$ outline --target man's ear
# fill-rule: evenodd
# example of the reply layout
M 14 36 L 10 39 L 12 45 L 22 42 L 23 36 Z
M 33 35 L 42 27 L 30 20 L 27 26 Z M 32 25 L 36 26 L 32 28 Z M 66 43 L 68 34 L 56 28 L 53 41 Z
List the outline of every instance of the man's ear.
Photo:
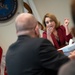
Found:
M 39 29 L 38 25 L 36 25 L 35 30 L 36 33 L 39 34 Z
M 40 37 L 40 34 L 38 24 L 35 28 L 35 31 L 36 37 Z
M 17 29 L 16 31 L 16 35 L 18 33 Z

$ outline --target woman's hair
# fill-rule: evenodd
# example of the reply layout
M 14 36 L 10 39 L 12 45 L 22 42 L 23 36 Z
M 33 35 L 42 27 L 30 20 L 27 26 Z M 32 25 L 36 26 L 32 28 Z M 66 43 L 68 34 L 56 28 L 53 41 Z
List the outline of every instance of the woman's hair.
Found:
M 45 18 L 47 18 L 47 17 L 51 19 L 55 22 L 56 26 L 56 30 L 60 25 L 60 21 L 59 23 L 57 19 L 53 14 L 48 13 L 44 16 L 43 20 L 43 24 L 46 28 Z

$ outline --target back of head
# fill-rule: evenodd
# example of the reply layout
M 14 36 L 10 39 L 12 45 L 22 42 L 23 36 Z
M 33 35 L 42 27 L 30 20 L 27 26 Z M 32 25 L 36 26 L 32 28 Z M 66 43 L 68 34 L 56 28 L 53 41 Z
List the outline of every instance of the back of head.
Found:
M 71 0 L 71 8 L 72 18 L 75 26 L 75 0 Z
M 16 29 L 18 35 L 28 34 L 33 28 L 34 30 L 37 24 L 37 21 L 33 15 L 28 13 L 22 13 L 18 15 L 15 21 Z
M 75 0 L 71 0 L 71 12 L 72 18 L 74 25 L 71 30 L 72 33 L 75 38 Z
M 60 68 L 58 75 L 75 75 L 75 61 L 71 61 L 67 63 Z

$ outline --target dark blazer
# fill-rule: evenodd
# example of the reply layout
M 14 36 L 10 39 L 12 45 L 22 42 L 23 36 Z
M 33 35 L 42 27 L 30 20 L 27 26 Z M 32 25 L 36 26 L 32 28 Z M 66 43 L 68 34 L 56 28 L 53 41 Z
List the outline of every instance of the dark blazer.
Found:
M 66 42 L 69 42 L 70 39 L 72 39 L 72 35 L 71 34 L 67 35 L 66 36 L 66 31 L 63 25 L 61 25 L 61 26 L 57 28 L 57 33 L 59 38 L 59 42 L 60 42 L 59 44 L 54 35 L 55 34 L 51 34 L 52 39 L 54 43 L 54 46 L 58 49 L 66 45 Z M 44 32 L 43 33 L 43 38 L 46 38 L 47 40 L 47 35 L 46 31 Z
M 58 52 L 57 51 L 54 47 L 47 39 L 39 38 L 32 38 L 28 36 L 24 35 L 23 36 L 19 36 L 17 41 L 10 46 L 7 52 L 6 57 L 6 63 L 7 71 L 8 75 L 57 75 L 57 73 L 61 65 L 67 62 L 69 59 L 68 57 Z

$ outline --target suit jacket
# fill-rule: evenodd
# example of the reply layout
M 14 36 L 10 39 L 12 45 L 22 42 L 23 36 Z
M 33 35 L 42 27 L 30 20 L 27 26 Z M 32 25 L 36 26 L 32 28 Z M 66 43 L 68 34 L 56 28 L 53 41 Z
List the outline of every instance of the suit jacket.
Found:
M 68 57 L 58 52 L 57 51 L 54 47 L 47 39 L 39 38 L 32 38 L 28 36 L 24 35 L 20 36 L 19 36 L 17 41 L 10 46 L 6 54 L 6 63 L 7 71 L 8 75 L 57 75 L 57 73 L 61 65 L 67 62 L 69 59 Z
M 54 46 L 58 49 L 66 45 L 66 42 L 69 42 L 70 39 L 72 39 L 72 35 L 71 34 L 67 35 L 66 36 L 66 31 L 63 25 L 61 25 L 61 26 L 57 28 L 57 33 L 59 38 L 59 42 L 60 42 L 59 44 L 54 35 L 55 34 L 51 34 L 52 39 L 54 43 Z M 46 31 L 44 32 L 43 33 L 43 38 L 46 38 L 47 40 L 47 35 Z

